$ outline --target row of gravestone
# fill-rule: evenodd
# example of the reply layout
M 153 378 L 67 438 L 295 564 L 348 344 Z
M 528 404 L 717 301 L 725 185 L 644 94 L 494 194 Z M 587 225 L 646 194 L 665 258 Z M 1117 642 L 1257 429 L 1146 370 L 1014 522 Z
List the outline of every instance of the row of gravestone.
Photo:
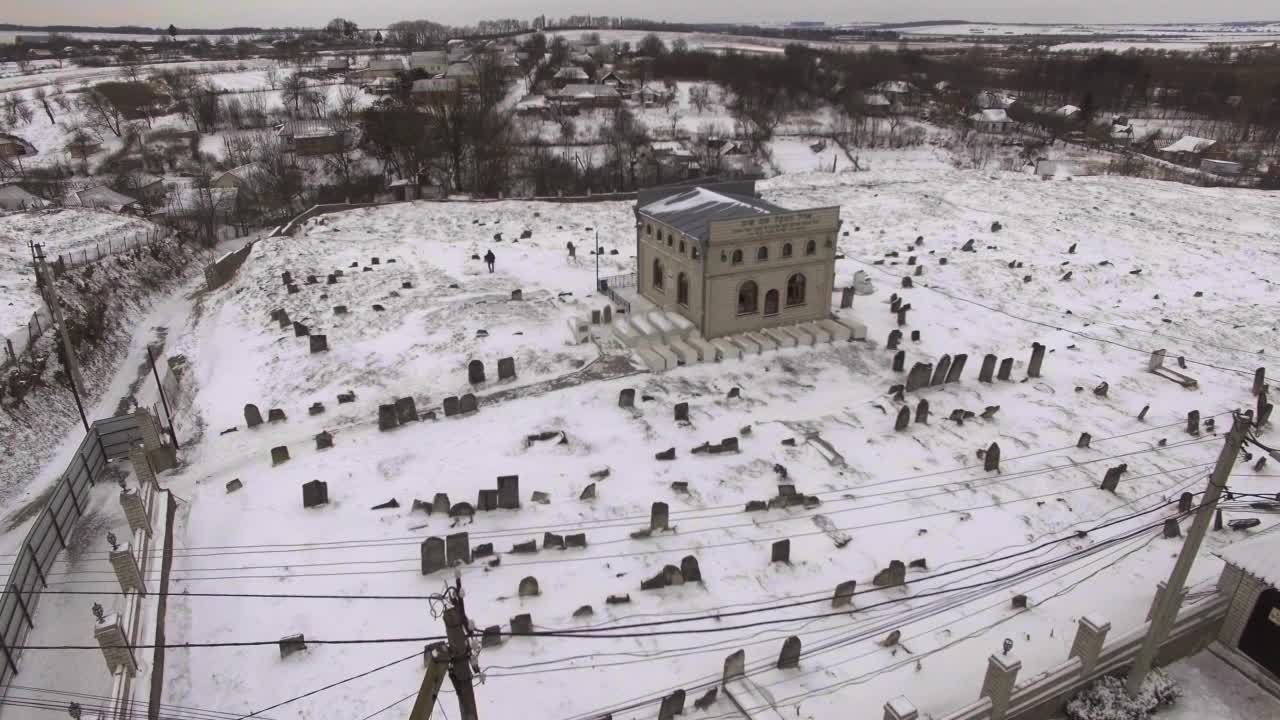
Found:
M 913 392 L 920 389 L 959 381 L 967 360 L 967 354 L 958 354 L 954 357 L 944 354 L 935 365 L 931 363 L 915 363 L 908 373 L 905 384 L 892 387 L 890 392 L 898 396 L 903 392 Z M 1046 348 L 1041 343 L 1033 343 L 1031 359 L 1028 365 L 1028 378 L 1039 378 Z M 996 368 L 997 356 L 989 354 L 984 357 L 983 364 L 979 374 L 979 382 L 992 383 L 992 375 Z M 1013 358 L 1006 358 L 1001 362 L 997 379 L 1004 381 L 1010 381 L 1014 361 Z M 905 364 L 905 351 L 899 349 L 893 358 L 893 371 L 903 371 Z M 895 330 L 890 334 L 889 347 L 895 348 L 900 337 L 899 331 Z
M 246 404 L 243 411 L 247 426 L 252 429 L 263 423 L 261 412 L 255 404 Z M 268 421 L 273 423 L 286 421 L 287 417 L 284 411 L 278 408 L 271 408 L 268 413 Z M 322 402 L 316 401 L 309 408 L 307 413 L 311 416 L 316 416 L 325 413 L 325 407 Z M 356 397 L 354 392 L 338 393 L 338 404 L 345 404 L 354 402 Z
M 651 513 L 649 527 L 647 528 L 635 531 L 630 534 L 631 539 L 640 539 L 650 537 L 656 532 L 675 531 L 674 527 L 669 525 L 669 506 L 664 502 L 654 502 L 651 506 Z
M 477 359 L 469 362 L 467 369 L 469 382 L 474 385 L 484 383 L 486 379 L 485 365 L 483 361 Z M 514 360 L 512 357 L 499 358 L 497 365 L 498 367 L 499 381 L 504 380 L 511 379 L 516 377 L 516 370 Z
M 276 309 L 271 312 L 271 320 L 278 322 L 281 329 L 288 329 L 292 327 L 295 337 L 308 337 L 310 352 L 313 353 L 328 351 L 327 336 L 322 334 L 313 334 L 309 326 L 297 321 L 291 321 L 285 309 Z
M 426 575 L 461 564 L 469 564 L 475 560 L 496 555 L 492 543 L 482 543 L 472 549 L 469 542 L 469 532 L 461 532 L 448 535 L 444 538 L 428 537 L 420 544 L 420 562 L 421 574 Z M 543 539 L 543 549 L 584 549 L 588 546 L 585 533 L 568 534 L 564 535 L 546 532 Z M 511 552 L 513 554 L 531 554 L 539 552 L 536 539 L 521 543 L 514 543 Z M 528 578 L 533 581 L 533 586 L 536 590 L 536 579 Z M 527 595 L 522 589 L 521 596 Z
M 290 460 L 290 454 L 287 446 L 282 445 L 271 448 L 270 455 L 273 467 L 284 463 Z M 322 431 L 314 436 L 316 450 L 325 450 L 333 447 L 333 435 L 327 431 Z
M 411 511 L 423 511 L 429 515 L 434 514 L 451 515 L 453 507 L 447 493 L 436 493 L 432 501 L 426 501 L 418 499 L 413 499 Z M 508 495 L 504 498 L 502 493 L 503 481 L 500 477 L 497 501 L 499 508 L 507 507 L 518 508 L 519 504 L 518 498 L 513 498 L 510 493 L 518 491 L 518 480 L 515 484 L 507 483 Z M 550 497 L 546 492 L 534 491 L 531 496 L 531 502 L 547 505 L 550 501 Z M 480 502 L 484 510 L 485 500 L 481 497 Z M 481 490 L 482 494 L 491 491 Z
M 770 509 L 802 506 L 806 509 L 812 509 L 821 506 L 821 498 L 797 492 L 794 483 L 782 483 L 777 486 L 778 494 L 766 501 L 762 500 L 747 501 L 745 512 L 756 512 Z
M 671 586 L 680 586 L 686 583 L 703 582 L 703 577 L 701 573 L 698 561 L 695 556 L 689 555 L 682 559 L 680 566 L 667 565 L 654 577 L 641 581 L 640 590 L 656 590 Z
M 416 407 L 416 402 L 412 396 L 395 399 L 394 403 L 380 404 L 378 410 L 378 426 L 380 431 L 388 431 L 405 424 L 416 422 L 420 420 Z M 434 412 L 429 412 L 425 419 L 435 419 Z

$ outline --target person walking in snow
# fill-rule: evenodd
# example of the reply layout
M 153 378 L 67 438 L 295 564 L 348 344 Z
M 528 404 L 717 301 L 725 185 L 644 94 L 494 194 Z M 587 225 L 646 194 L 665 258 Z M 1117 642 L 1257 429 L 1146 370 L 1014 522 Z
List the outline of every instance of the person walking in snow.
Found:
M 489 272 L 492 273 L 494 272 L 495 268 L 496 257 L 491 248 L 484 257 L 484 260 L 488 267 Z

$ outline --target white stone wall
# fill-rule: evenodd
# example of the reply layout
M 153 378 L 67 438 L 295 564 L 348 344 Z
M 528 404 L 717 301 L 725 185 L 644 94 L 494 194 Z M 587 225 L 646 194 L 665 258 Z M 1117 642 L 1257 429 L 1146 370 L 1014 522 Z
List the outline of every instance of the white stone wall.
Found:
M 1267 587 L 1261 580 L 1235 567 L 1228 565 L 1224 569 L 1218 583 L 1221 591 L 1232 598 L 1228 611 L 1218 635 L 1218 640 L 1232 650 L 1236 650 L 1245 626 L 1248 622 L 1260 595 Z

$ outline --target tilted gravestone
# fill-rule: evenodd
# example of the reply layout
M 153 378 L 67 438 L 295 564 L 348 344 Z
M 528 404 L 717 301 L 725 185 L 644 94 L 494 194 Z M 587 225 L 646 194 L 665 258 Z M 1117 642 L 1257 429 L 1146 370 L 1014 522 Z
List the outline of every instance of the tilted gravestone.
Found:
M 958 354 L 952 358 L 951 366 L 945 378 L 945 383 L 953 383 L 959 381 L 962 373 L 967 362 L 967 354 Z
M 596 498 L 596 483 L 589 483 L 580 494 L 580 500 L 591 500 Z
M 272 408 L 268 410 L 268 422 L 274 423 L 277 422 L 283 422 L 287 420 L 287 417 L 283 409 L 277 408 Z
M 1077 443 L 1077 448 L 1082 449 L 1089 449 L 1091 442 L 1091 435 L 1088 433 L 1082 433 Z
M 997 378 L 1002 381 L 1008 381 L 1010 380 L 1014 362 L 1014 358 L 1006 358 L 1001 361 L 998 371 Z
M 394 404 L 381 404 L 378 410 L 378 426 L 380 431 L 388 431 L 397 427 L 399 423 L 397 412 Z
M 695 556 L 691 555 L 682 558 L 680 569 L 683 576 L 686 582 L 702 582 L 702 577 L 698 561 Z
M 290 458 L 287 446 L 278 446 L 272 448 L 270 452 L 273 467 L 288 461 Z
M 832 601 L 832 608 L 848 606 L 853 604 L 853 598 L 856 592 L 856 580 L 851 580 L 840 583 L 836 586 Z
M 998 359 L 996 355 L 992 354 L 988 354 L 984 356 L 982 367 L 980 368 L 979 382 L 986 383 L 992 383 L 993 377 Z
M 466 414 L 476 412 L 478 409 L 478 402 L 476 396 L 468 392 L 459 399 L 458 412 L 461 414 Z
M 784 669 L 795 668 L 799 666 L 801 651 L 801 642 L 798 636 L 789 636 L 784 642 L 777 663 L 777 669 Z
M 773 543 L 771 549 L 771 562 L 790 563 L 790 539 L 783 539 Z
M 420 550 L 421 574 L 426 575 L 448 567 L 445 541 L 438 537 L 428 537 L 421 543 Z
M 911 412 L 909 408 L 904 406 L 899 409 L 894 426 L 895 431 L 902 431 L 906 429 L 910 423 L 911 419 Z
M 993 441 L 984 455 L 984 471 L 999 471 L 1000 449 L 997 443 Z
M 471 361 L 468 365 L 468 381 L 472 384 L 477 384 L 485 382 L 485 369 L 483 361 L 477 359 Z
M 469 564 L 472 560 L 472 556 L 469 543 L 469 534 L 465 532 L 449 534 L 445 539 L 447 562 L 448 566 L 454 566 L 460 563 L 465 564 Z
M 916 408 L 915 415 L 915 422 L 921 424 L 927 424 L 930 411 L 930 407 L 928 401 L 925 399 L 921 399 Z
M 631 388 L 625 388 L 620 391 L 619 395 L 618 406 L 624 408 L 634 408 L 635 396 L 636 391 Z
M 689 418 L 689 406 L 687 402 L 682 402 L 675 405 L 674 410 L 674 419 L 678 422 L 687 422 Z
M 327 483 L 317 480 L 302 484 L 303 504 L 304 508 L 309 508 L 327 504 L 328 500 Z
M 886 346 L 887 349 L 893 350 L 897 349 L 902 338 L 902 331 L 895 328 L 889 334 Z
M 515 475 L 510 476 L 500 476 L 497 478 L 498 490 L 498 506 L 502 509 L 520 509 L 519 492 L 519 477 Z
M 332 434 L 326 431 L 323 431 L 315 436 L 316 450 L 321 450 L 328 449 L 333 447 L 333 438 Z
M 396 399 L 394 406 L 398 423 L 403 424 L 419 421 L 419 417 L 416 408 L 415 400 L 411 396 Z
M 515 616 L 510 619 L 510 634 L 515 635 L 528 635 L 532 633 L 532 622 L 530 614 L 526 613 Z
M 248 428 L 254 428 L 263 423 L 263 419 L 259 410 L 255 404 L 246 404 L 244 407 L 244 415 Z
M 307 325 L 297 321 L 292 322 L 295 337 L 302 337 L 310 335 L 310 331 Z
M 932 386 L 942 385 L 950 369 L 952 361 L 950 355 L 944 354 L 938 362 L 933 373 L 929 384 Z
M 916 363 L 908 375 L 905 390 L 908 392 L 916 391 L 929 385 L 933 370 L 932 364 L 924 363 Z
M 1046 350 L 1045 346 L 1039 343 L 1033 343 L 1031 359 L 1028 368 L 1028 377 L 1033 378 L 1039 378 L 1041 375 L 1041 368 L 1044 358 Z
M 456 396 L 450 396 L 443 399 L 443 410 L 446 417 L 451 417 L 459 414 L 459 398 Z
M 498 359 L 498 372 L 499 380 L 511 379 L 516 377 L 516 372 L 514 358 L 510 357 Z

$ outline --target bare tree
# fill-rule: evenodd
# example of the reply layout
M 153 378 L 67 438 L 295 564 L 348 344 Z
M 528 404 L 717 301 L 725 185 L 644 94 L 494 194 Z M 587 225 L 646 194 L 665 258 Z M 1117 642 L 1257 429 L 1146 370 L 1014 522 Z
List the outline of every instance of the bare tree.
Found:
M 32 99 L 39 104 L 46 113 L 51 125 L 56 123 L 49 101 L 47 93 L 44 87 L 39 87 L 32 91 Z
M 286 108 L 292 105 L 294 114 L 300 113 L 302 103 L 307 90 L 307 85 L 304 78 L 300 74 L 295 72 L 285 77 L 281 86 L 281 91 L 282 101 Z
M 711 104 L 710 91 L 709 86 L 705 84 L 694 84 L 689 89 L 689 103 L 697 112 L 702 113 L 707 111 Z
M 264 74 L 264 79 L 269 89 L 274 90 L 278 87 L 280 80 L 279 70 L 273 62 L 267 68 Z

